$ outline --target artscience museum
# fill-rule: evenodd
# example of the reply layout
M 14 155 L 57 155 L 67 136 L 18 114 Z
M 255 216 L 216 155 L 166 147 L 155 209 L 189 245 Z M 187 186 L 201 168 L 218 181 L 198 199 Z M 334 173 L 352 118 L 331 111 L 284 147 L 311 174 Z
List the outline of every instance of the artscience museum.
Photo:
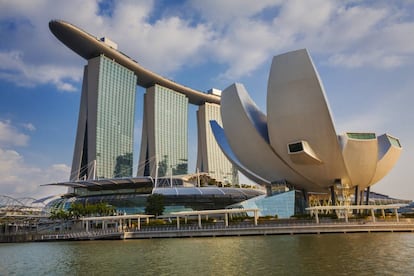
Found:
M 333 204 L 335 195 L 345 187 L 355 189 L 355 204 L 362 198 L 363 190 L 378 182 L 390 171 L 398 159 L 402 149 L 398 139 L 388 134 L 362 133 L 348 132 L 339 136 L 335 131 L 331 113 L 322 83 L 307 49 L 303 49 L 279 55 L 273 58 L 268 81 L 267 102 L 267 115 L 257 107 L 242 84 L 236 83 L 222 91 L 221 104 L 222 127 L 216 122 L 210 122 L 214 134 L 222 150 L 237 168 L 252 180 L 267 186 L 283 183 L 294 189 L 303 191 L 305 196 L 310 192 L 325 193 L 330 192 Z

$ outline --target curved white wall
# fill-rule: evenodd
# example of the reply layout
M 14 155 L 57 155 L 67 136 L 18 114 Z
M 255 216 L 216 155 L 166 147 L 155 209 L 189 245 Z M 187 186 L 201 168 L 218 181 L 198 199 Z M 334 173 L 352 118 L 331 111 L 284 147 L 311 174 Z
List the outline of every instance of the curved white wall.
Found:
M 370 185 L 372 177 L 374 176 L 377 166 L 378 146 L 378 142 L 376 138 L 370 139 L 355 139 L 349 138 L 347 134 L 345 134 L 340 136 L 343 143 L 343 155 L 345 162 L 351 181 L 354 186 L 358 185 L 360 189 L 364 189 Z
M 250 98 L 247 92 L 242 84 L 234 84 L 222 91 L 221 108 L 221 112 L 224 131 L 230 146 L 233 150 L 238 160 L 247 168 L 256 174 L 266 179 L 270 182 L 285 180 L 294 185 L 297 189 L 315 190 L 319 191 L 323 189 L 315 183 L 303 177 L 299 174 L 295 172 L 282 160 L 274 153 L 268 141 L 266 116 L 261 112 Z
M 243 165 L 237 158 L 230 146 L 226 137 L 224 131 L 216 121 L 210 121 L 210 125 L 212 129 L 213 134 L 219 146 L 227 158 L 232 162 L 235 167 L 247 177 L 251 180 L 259 184 L 264 185 L 268 185 L 272 183 L 269 180 L 265 179 L 258 175 L 257 175 L 248 168 Z
M 392 144 L 390 140 L 389 135 L 383 134 L 377 138 L 378 140 L 379 151 L 378 154 L 378 161 L 376 170 L 375 174 L 372 179 L 370 185 L 372 185 L 376 183 L 384 177 L 393 168 L 400 156 L 402 150 L 401 146 L 396 146 Z M 397 138 L 392 137 L 393 140 Z
M 336 179 L 342 179 L 342 183 L 350 183 L 342 156 L 339 144 L 323 88 L 311 59 L 306 50 L 299 50 L 274 57 L 271 67 L 268 84 L 267 107 L 270 144 L 280 157 L 293 168 L 307 178 L 311 179 L 319 185 L 327 188 L 333 185 Z M 288 151 L 288 144 L 293 143 L 299 140 L 305 140 L 316 156 L 321 162 L 308 164 L 296 163 L 290 157 Z

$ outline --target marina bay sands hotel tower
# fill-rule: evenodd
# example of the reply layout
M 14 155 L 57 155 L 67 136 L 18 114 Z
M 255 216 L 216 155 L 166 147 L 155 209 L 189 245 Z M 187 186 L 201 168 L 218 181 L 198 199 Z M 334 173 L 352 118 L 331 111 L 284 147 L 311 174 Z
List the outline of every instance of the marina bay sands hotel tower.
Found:
M 133 154 L 136 89 L 137 85 L 145 88 L 141 147 L 137 175 L 158 177 L 188 174 L 188 104 L 199 105 L 197 113 L 198 141 L 197 168 L 202 172 L 206 172 L 217 181 L 238 183 L 237 173 L 219 148 L 211 131 L 209 121 L 215 120 L 221 123 L 220 110 L 220 91 L 213 89 L 206 93 L 200 92 L 172 81 L 148 70 L 135 61 L 119 51 L 115 43 L 105 38 L 98 39 L 73 25 L 63 21 L 54 20 L 49 23 L 49 28 L 56 37 L 68 47 L 88 61 L 84 69 L 81 99 L 74 153 L 70 180 L 105 178 L 131 177 L 133 172 Z

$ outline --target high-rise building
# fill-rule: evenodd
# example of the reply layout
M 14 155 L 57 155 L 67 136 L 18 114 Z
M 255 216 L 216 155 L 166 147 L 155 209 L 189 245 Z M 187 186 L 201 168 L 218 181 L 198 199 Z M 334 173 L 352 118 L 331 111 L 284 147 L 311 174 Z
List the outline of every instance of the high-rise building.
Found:
M 202 106 L 198 120 L 203 126 L 198 126 L 199 138 L 199 150 L 201 150 L 200 140 L 204 144 L 202 153 L 198 153 L 198 167 L 201 171 L 214 173 L 213 177 L 222 182 L 237 183 L 237 172 L 231 169 L 227 160 L 216 145 L 216 140 L 211 134 L 209 120 L 220 120 L 220 115 L 217 107 L 220 102 L 220 90 L 213 89 L 207 94 L 183 85 L 161 76 L 147 69 L 117 49 L 117 44 L 107 38 L 98 39 L 68 22 L 54 20 L 49 23 L 50 29 L 55 36 L 72 50 L 88 61 L 88 65 L 85 67 L 77 134 L 72 169 L 71 180 L 99 177 L 119 177 L 132 175 L 132 160 L 133 126 L 136 85 L 147 89 L 144 99 L 144 110 L 140 156 L 137 175 L 149 176 L 164 176 L 184 174 L 188 173 L 188 124 L 188 104 Z
M 137 78 L 133 71 L 128 69 L 103 55 L 88 60 L 88 66 L 85 65 L 77 133 L 71 175 L 71 180 L 98 178 L 108 178 L 132 176 L 133 154 L 133 142 L 136 88 Z
M 143 124 L 140 156 L 137 175 L 141 176 L 143 175 L 147 176 L 158 177 L 173 175 L 188 174 L 188 99 L 185 95 L 159 85 L 155 85 L 147 89 L 144 99 L 144 109 Z
M 210 126 L 210 120 L 214 120 L 221 125 L 220 105 L 206 102 L 206 103 L 200 106 L 197 112 L 198 140 L 198 144 L 197 167 L 200 172 L 207 172 L 213 178 L 223 183 L 238 184 L 238 173 L 232 164 L 223 153 L 215 139 Z M 215 90 L 210 90 L 210 93 L 217 91 Z

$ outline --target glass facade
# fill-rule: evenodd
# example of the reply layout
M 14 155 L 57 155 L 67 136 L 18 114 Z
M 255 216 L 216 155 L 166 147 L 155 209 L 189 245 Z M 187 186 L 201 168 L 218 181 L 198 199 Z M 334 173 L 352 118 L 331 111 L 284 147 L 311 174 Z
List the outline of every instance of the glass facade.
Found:
M 142 175 L 156 177 L 155 172 L 158 168 L 157 177 L 188 174 L 188 98 L 184 95 L 167 88 L 157 85 L 147 89 L 144 101 L 145 102 L 144 111 L 140 165 L 138 169 L 138 175 Z
M 375 133 L 347 133 L 347 136 L 352 139 L 359 139 L 364 140 L 371 139 L 375 139 L 376 137 Z
M 199 144 L 197 166 L 201 172 L 206 172 L 213 178 L 223 183 L 238 184 L 238 172 L 224 154 L 217 143 L 210 126 L 210 120 L 215 120 L 218 124 L 222 125 L 220 109 L 220 105 L 211 103 L 206 103 L 200 107 L 197 113 L 198 119 L 198 142 Z
M 72 167 L 71 180 L 101 178 L 128 177 L 132 176 L 133 158 L 133 143 L 136 89 L 137 79 L 133 72 L 102 55 L 95 58 L 88 60 L 88 64 L 85 68 L 77 133 L 74 156 Z
M 401 145 L 398 139 L 389 135 L 387 135 L 388 138 L 391 144 L 392 145 L 398 148 L 401 148 Z
M 261 190 L 230 188 L 208 188 L 159 188 L 153 192 L 164 196 L 165 209 L 164 214 L 172 212 L 213 209 L 223 209 L 229 206 L 264 194 Z M 145 213 L 145 209 L 147 201 L 147 197 L 151 194 L 151 190 L 147 193 L 143 193 L 143 189 L 135 189 L 136 192 L 124 189 L 109 191 L 105 194 L 105 191 L 97 192 L 89 192 L 69 198 L 60 198 L 49 202 L 46 208 L 54 208 L 67 210 L 73 203 L 88 204 L 105 203 L 114 207 L 118 213 L 134 214 L 141 213 Z M 80 192 L 80 189 L 76 189 L 76 192 Z
M 96 140 L 96 175 L 100 178 L 107 178 L 132 176 L 133 148 L 134 119 L 135 115 L 136 77 L 133 72 L 111 60 L 101 55 L 100 60 L 98 84 L 97 111 Z
M 246 209 L 251 208 L 256 208 L 260 209 L 259 216 L 272 216 L 276 215 L 280 218 L 289 218 L 295 214 L 295 206 L 296 192 L 294 190 L 270 196 L 262 195 L 239 203 L 236 207 L 241 206 Z

